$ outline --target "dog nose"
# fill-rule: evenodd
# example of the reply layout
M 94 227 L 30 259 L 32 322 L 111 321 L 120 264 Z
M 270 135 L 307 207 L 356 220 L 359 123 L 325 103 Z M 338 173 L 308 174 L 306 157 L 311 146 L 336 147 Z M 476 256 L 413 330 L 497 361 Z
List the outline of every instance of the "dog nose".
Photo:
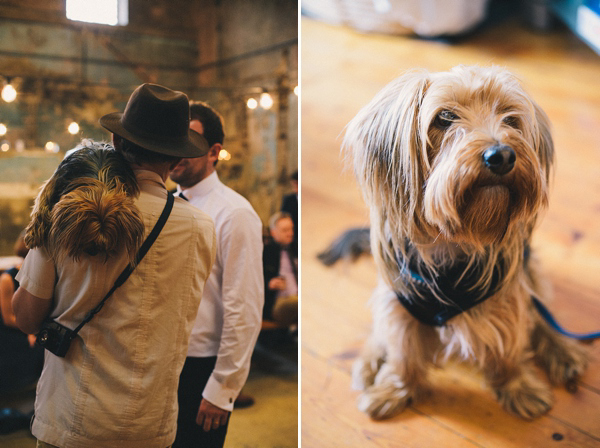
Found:
M 514 151 L 511 147 L 504 145 L 497 145 L 487 149 L 483 155 L 483 161 L 486 167 L 493 173 L 499 175 L 504 175 L 508 173 L 513 169 L 516 159 L 516 155 Z

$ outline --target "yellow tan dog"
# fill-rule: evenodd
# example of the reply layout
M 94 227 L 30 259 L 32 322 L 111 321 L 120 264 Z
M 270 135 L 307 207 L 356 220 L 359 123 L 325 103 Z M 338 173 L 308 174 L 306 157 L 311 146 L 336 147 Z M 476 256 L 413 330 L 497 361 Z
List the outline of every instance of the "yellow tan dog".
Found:
M 554 151 L 547 116 L 522 88 L 516 77 L 500 67 L 457 67 L 447 72 L 412 71 L 391 82 L 368 103 L 347 126 L 343 147 L 352 164 L 370 211 L 371 227 L 371 249 L 381 277 L 372 298 L 374 321 L 371 336 L 354 368 L 353 385 L 360 390 L 359 408 L 374 418 L 385 418 L 401 411 L 426 388 L 427 369 L 453 357 L 478 365 L 504 409 L 529 420 L 549 411 L 553 400 L 549 385 L 534 372 L 534 361 L 543 367 L 552 383 L 569 383 L 586 369 L 587 355 L 582 346 L 552 330 L 534 311 L 531 297 L 546 298 L 548 291 L 529 245 L 537 218 L 547 205 Z
M 55 260 L 68 256 L 77 259 L 83 255 L 103 255 L 107 258 L 125 250 L 132 262 L 144 237 L 144 225 L 140 214 L 132 200 L 140 193 L 133 171 L 120 154 L 113 149 L 111 145 L 84 140 L 82 146 L 62 161 L 53 175 L 43 186 L 35 201 L 30 223 L 26 229 L 25 242 L 30 249 L 44 246 Z

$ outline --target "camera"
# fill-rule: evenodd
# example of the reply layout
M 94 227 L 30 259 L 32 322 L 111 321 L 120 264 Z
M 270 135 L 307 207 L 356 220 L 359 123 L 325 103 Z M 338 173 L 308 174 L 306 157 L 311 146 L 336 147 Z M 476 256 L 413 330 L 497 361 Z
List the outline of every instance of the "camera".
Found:
M 71 341 L 76 337 L 77 333 L 53 320 L 49 319 L 43 322 L 42 327 L 36 337 L 36 342 L 43 347 L 58 357 L 64 357 L 68 351 Z

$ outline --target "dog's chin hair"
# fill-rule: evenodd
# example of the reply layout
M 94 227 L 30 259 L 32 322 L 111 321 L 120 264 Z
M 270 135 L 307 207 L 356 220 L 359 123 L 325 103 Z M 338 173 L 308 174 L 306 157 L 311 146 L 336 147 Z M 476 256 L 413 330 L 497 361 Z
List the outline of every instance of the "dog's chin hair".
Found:
M 426 212 L 429 216 L 439 215 L 439 222 L 435 223 L 446 240 L 457 243 L 471 244 L 480 250 L 487 245 L 501 243 L 507 233 L 513 213 L 511 209 L 511 195 L 509 189 L 501 184 L 472 190 L 466 196 L 465 203 L 458 212 L 461 220 L 457 223 L 448 219 L 442 214 L 434 211 Z
M 440 230 L 448 241 L 463 244 L 471 245 L 476 251 L 480 252 L 490 245 L 501 245 L 505 238 L 510 235 L 512 226 L 520 221 L 517 216 L 518 210 L 513 206 L 510 191 L 506 186 L 497 185 L 485 187 L 470 191 L 463 207 L 459 212 L 461 219 L 460 224 L 457 228 L 450 223 L 440 226 Z

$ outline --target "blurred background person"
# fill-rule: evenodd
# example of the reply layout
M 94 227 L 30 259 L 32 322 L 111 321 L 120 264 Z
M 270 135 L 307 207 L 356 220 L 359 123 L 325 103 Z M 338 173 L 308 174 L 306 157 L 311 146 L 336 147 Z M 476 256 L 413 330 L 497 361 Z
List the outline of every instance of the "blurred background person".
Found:
M 298 257 L 298 181 L 298 171 L 296 170 L 290 175 L 290 183 L 293 191 L 283 197 L 281 208 L 281 211 L 289 214 L 293 222 L 293 230 L 294 234 L 290 249 L 294 257 Z
M 20 269 L 21 263 L 3 272 L 0 276 L 0 394 L 15 393 L 34 384 L 40 376 L 43 366 L 43 348 L 35 345 L 35 335 L 27 335 L 17 328 L 14 314 L 11 303 L 14 293 L 19 286 L 18 282 L 15 278 Z M 28 428 L 33 411 L 25 413 L 13 408 L 5 408 L 0 410 L 0 434 L 6 434 L 21 429 Z M 26 257 L 28 250 L 25 245 L 22 232 L 15 243 L 14 248 L 15 255 L 22 258 Z
M 293 254 L 294 224 L 290 214 L 283 212 L 277 212 L 269 219 L 269 227 L 272 241 L 265 245 L 263 253 L 263 262 L 265 293 L 265 306 L 263 310 L 263 319 L 274 321 L 284 326 L 290 326 L 298 322 L 298 278 L 297 259 Z
M 43 348 L 35 345 L 35 335 L 27 335 L 18 329 L 11 303 L 14 292 L 19 288 L 19 283 L 15 278 L 21 266 L 20 262 L 19 264 L 7 270 L 0 275 L 0 393 L 17 390 L 32 384 L 39 378 L 43 364 Z M 23 239 L 22 232 L 14 245 L 15 254 L 23 259 L 28 252 Z

